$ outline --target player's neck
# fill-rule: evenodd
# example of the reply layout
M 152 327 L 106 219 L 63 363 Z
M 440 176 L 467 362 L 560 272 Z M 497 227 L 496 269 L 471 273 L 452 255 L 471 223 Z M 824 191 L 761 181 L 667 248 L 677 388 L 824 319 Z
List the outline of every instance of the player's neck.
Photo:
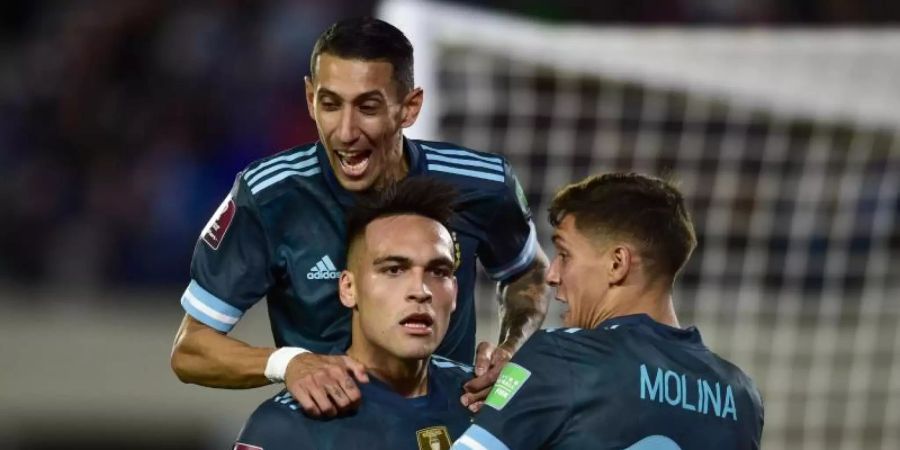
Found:
M 395 151 L 391 154 L 399 155 L 399 159 L 395 156 L 393 161 L 388 161 L 381 177 L 374 187 L 376 191 L 380 191 L 391 185 L 395 184 L 405 178 L 409 172 L 409 167 L 402 134 L 399 140 L 396 144 Z
M 603 312 L 595 319 L 594 328 L 604 321 L 612 318 L 638 314 L 645 314 L 657 322 L 677 328 L 681 328 L 675 312 L 671 295 L 671 290 L 667 287 L 655 285 L 642 287 L 630 286 L 621 291 L 617 292 L 616 298 L 609 302 L 612 306 L 609 310 Z
M 428 394 L 427 371 L 429 358 L 421 359 L 402 359 L 370 346 L 364 347 L 355 342 L 347 351 L 348 355 L 366 366 L 368 372 L 377 379 L 390 386 L 400 395 L 409 398 Z

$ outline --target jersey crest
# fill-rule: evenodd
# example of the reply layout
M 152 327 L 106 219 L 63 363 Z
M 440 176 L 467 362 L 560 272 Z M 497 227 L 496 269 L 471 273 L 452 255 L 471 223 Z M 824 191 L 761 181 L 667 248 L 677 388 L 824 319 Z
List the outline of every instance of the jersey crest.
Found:
M 445 426 L 436 426 L 418 430 L 416 434 L 419 450 L 449 450 L 451 447 L 451 441 L 449 433 Z
M 227 231 L 231 224 L 235 214 L 236 206 L 230 193 L 223 201 L 203 230 L 201 237 L 204 242 L 214 250 L 218 249 Z

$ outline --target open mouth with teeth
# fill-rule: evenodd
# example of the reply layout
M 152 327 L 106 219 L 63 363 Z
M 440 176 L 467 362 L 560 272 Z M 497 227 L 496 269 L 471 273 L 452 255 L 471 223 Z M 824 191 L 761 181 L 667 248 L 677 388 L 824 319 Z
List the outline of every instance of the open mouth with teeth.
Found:
M 335 151 L 342 171 L 346 176 L 353 178 L 361 177 L 365 172 L 369 163 L 372 154 L 372 150 L 364 150 L 360 151 Z
M 400 325 L 409 333 L 415 335 L 427 335 L 431 334 L 433 330 L 432 327 L 434 320 L 430 315 L 422 313 L 416 313 L 407 316 L 402 320 L 400 321 Z

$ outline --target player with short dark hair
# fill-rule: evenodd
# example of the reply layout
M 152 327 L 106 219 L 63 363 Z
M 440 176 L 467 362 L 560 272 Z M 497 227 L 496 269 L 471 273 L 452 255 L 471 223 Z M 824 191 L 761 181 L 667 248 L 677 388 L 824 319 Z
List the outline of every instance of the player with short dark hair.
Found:
M 343 354 L 349 343 L 351 313 L 338 302 L 336 280 L 346 264 L 346 211 L 364 197 L 380 191 L 409 176 L 430 176 L 447 181 L 463 199 L 450 225 L 459 242 L 458 305 L 450 321 L 450 329 L 436 353 L 471 364 L 474 354 L 476 375 L 461 400 L 475 411 L 487 394 L 501 367 L 542 321 L 547 308 L 543 275 L 548 263 L 537 242 L 530 211 L 509 163 L 503 157 L 446 143 L 407 139 L 402 132 L 416 121 L 423 101 L 423 91 L 412 84 L 412 46 L 402 32 L 384 21 L 366 18 L 341 21 L 322 34 L 313 51 L 311 76 L 305 78 L 307 106 L 318 130 L 320 141 L 296 147 L 253 163 L 238 175 L 232 189 L 200 236 L 191 262 L 191 282 L 180 300 L 186 314 L 175 340 L 170 364 L 182 381 L 214 387 L 249 388 L 283 381 L 294 396 L 312 395 L 316 403 L 305 412 L 312 415 L 333 415 L 354 405 L 360 397 L 356 382 L 368 381 L 364 365 Z M 500 288 L 503 314 L 499 344 L 475 343 L 475 306 L 476 257 Z M 227 335 L 247 310 L 265 296 L 276 348 L 254 347 Z
M 594 176 L 564 188 L 553 200 L 550 211 L 556 255 L 547 274 L 547 283 L 556 288 L 557 299 L 570 307 L 563 318 L 567 328 L 536 332 L 504 369 L 474 423 L 456 443 L 453 449 L 618 449 L 641 450 L 719 449 L 759 449 L 764 414 L 759 393 L 750 379 L 740 369 L 707 349 L 696 327 L 681 328 L 674 310 L 671 294 L 674 281 L 696 245 L 694 229 L 680 193 L 671 184 L 656 178 L 632 173 Z
M 472 368 L 432 354 L 447 331 L 450 315 L 456 305 L 456 249 L 447 224 L 451 216 L 454 197 L 453 187 L 429 178 L 408 178 L 386 189 L 380 197 L 354 210 L 348 218 L 348 268 L 341 273 L 339 293 L 341 303 L 351 311 L 351 345 L 346 353 L 366 366 L 372 381 L 361 386 L 364 400 L 355 413 L 324 421 L 311 418 L 299 412 L 299 408 L 314 401 L 308 396 L 295 399 L 285 391 L 260 405 L 247 422 L 234 449 L 296 450 L 397 449 L 419 450 L 446 449 L 470 424 L 470 411 L 457 401 L 463 390 L 463 385 L 472 375 Z

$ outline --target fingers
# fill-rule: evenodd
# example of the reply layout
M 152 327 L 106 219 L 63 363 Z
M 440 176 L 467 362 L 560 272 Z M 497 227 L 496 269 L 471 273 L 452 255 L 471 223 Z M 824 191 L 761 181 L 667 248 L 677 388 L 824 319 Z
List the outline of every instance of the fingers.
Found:
M 285 383 L 291 393 L 298 401 L 306 414 L 312 417 L 333 417 L 340 413 L 347 412 L 356 408 L 361 401 L 361 393 L 353 377 L 363 382 L 368 382 L 368 378 L 365 374 L 365 367 L 356 361 L 344 356 L 333 356 L 315 355 L 314 358 L 307 358 L 294 365 L 290 365 L 286 377 Z
M 491 390 L 499 375 L 504 365 L 513 357 L 511 352 L 502 347 L 495 347 L 491 344 L 486 342 L 481 342 L 477 348 L 476 363 L 475 371 L 477 376 L 464 384 L 464 389 L 465 393 L 460 398 L 461 403 L 468 408 L 474 413 L 480 409 Z M 479 369 L 479 364 L 483 365 Z
M 475 367 L 474 368 L 476 376 L 480 376 L 486 372 L 490 366 L 492 356 L 495 346 L 488 342 L 480 342 L 476 349 Z
M 491 369 L 496 368 L 501 369 L 512 357 L 514 354 L 502 346 L 497 346 L 493 351 L 491 355 L 490 367 Z
M 288 386 L 288 390 L 292 396 L 296 399 L 305 413 L 310 416 L 315 417 L 319 417 L 322 415 L 322 411 L 318 407 L 309 394 L 302 386 L 298 385 Z
M 347 368 L 354 376 L 357 381 L 364 383 L 368 383 L 369 381 L 365 366 L 354 359 L 344 355 L 343 359 L 344 363 Z
M 347 372 L 336 367 L 334 367 L 329 370 L 330 379 L 324 381 L 324 386 L 327 393 L 334 401 L 340 411 L 344 411 L 348 409 L 354 409 L 361 399 L 361 394 L 356 384 Z
M 317 381 L 317 385 L 313 388 L 308 390 L 312 398 L 322 415 L 329 417 L 333 417 L 337 415 L 338 408 L 329 397 L 324 384 L 318 384 L 322 382 Z
M 460 402 L 472 412 L 476 412 L 479 410 L 492 389 L 492 385 L 477 391 L 467 392 L 460 397 Z

